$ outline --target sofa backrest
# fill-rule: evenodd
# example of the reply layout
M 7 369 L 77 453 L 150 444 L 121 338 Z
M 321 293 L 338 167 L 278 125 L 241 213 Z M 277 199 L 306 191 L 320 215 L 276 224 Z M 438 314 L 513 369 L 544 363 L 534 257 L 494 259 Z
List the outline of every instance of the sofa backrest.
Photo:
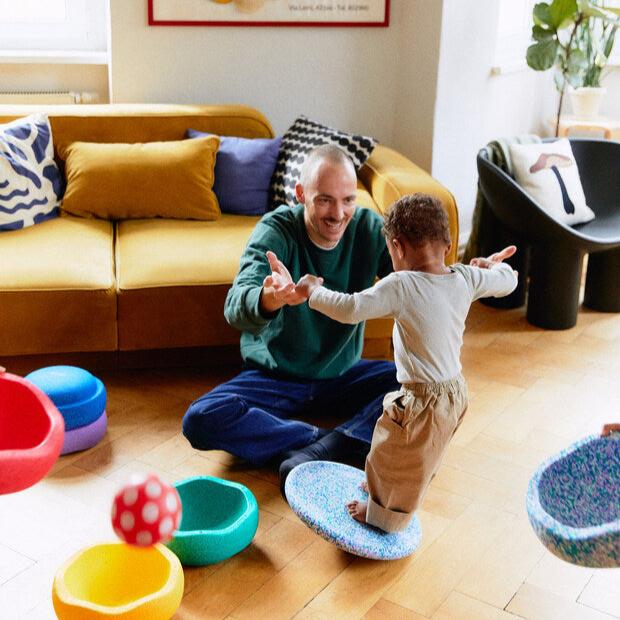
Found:
M 184 139 L 187 128 L 216 134 L 252 138 L 274 138 L 274 132 L 267 118 L 256 109 L 241 105 L 125 104 L 107 104 L 95 105 L 86 104 L 82 105 L 54 105 L 44 106 L 22 105 L 0 105 L 0 124 L 35 113 L 46 113 L 50 120 L 55 148 L 77 141 L 112 143 L 128 143 L 177 140 Z

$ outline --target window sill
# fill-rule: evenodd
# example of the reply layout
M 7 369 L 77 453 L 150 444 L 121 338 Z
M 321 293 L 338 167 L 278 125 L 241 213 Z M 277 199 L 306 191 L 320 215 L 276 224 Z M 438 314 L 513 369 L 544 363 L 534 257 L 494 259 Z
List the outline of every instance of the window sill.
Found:
M 528 69 L 528 66 L 525 59 L 515 59 L 508 61 L 500 61 L 495 63 L 491 68 L 491 75 L 495 76 L 512 74 L 524 71 Z
M 108 65 L 108 53 L 104 51 L 68 51 L 64 50 L 54 51 L 3 50 L 0 50 L 0 64 L 63 64 L 104 65 Z

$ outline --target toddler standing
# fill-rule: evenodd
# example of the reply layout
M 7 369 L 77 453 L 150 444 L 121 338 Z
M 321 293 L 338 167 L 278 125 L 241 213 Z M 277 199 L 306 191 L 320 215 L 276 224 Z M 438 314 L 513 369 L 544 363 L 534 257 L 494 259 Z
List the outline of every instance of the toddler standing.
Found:
M 404 529 L 412 518 L 440 464 L 448 443 L 463 419 L 467 406 L 467 388 L 461 373 L 460 353 L 467 314 L 473 301 L 484 296 L 506 296 L 517 287 L 517 273 L 501 261 L 516 251 L 514 245 L 491 258 L 489 268 L 459 264 L 445 267 L 444 260 L 451 247 L 448 218 L 439 201 L 425 194 L 414 194 L 400 199 L 392 207 L 385 219 L 384 234 L 395 271 L 360 293 L 348 294 L 328 290 L 319 276 L 306 275 L 297 283 L 297 290 L 308 297 L 310 307 L 340 322 L 355 323 L 373 318 L 389 316 L 394 318 L 393 343 L 397 377 L 402 389 L 386 394 L 383 403 L 383 412 L 376 424 L 366 465 L 368 502 L 351 501 L 347 506 L 351 517 L 389 532 Z

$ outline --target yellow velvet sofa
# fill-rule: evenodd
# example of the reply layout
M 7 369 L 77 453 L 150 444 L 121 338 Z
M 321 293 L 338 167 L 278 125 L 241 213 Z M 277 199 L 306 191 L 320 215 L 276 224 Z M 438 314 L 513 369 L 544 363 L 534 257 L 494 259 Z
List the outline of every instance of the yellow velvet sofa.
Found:
M 95 352 L 131 352 L 237 346 L 240 333 L 228 326 L 223 317 L 224 298 L 238 268 L 239 258 L 258 217 L 223 214 L 215 221 L 164 219 L 126 219 L 119 222 L 65 215 L 18 231 L 0 232 L 0 365 L 14 356 Z M 241 105 L 212 106 L 141 104 L 75 105 L 71 106 L 0 106 L 0 124 L 36 112 L 48 113 L 56 150 L 75 141 L 114 143 L 132 143 L 183 139 L 188 128 L 216 134 L 253 138 L 274 138 L 272 126 L 260 111 Z M 439 197 L 449 214 L 452 238 L 458 239 L 457 209 L 452 195 L 428 174 L 406 158 L 386 146 L 378 145 L 358 175 L 359 205 L 382 212 L 402 194 L 421 190 Z M 385 320 L 369 321 L 366 331 L 365 356 L 388 357 L 390 352 L 391 321 Z

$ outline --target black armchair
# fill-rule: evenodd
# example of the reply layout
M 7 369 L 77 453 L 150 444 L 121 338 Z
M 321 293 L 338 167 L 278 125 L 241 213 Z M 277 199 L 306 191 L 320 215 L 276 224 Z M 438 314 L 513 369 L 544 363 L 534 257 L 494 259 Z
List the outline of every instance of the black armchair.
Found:
M 529 279 L 527 320 L 534 325 L 550 329 L 565 329 L 576 325 L 583 260 L 584 254 L 589 254 L 585 291 L 584 305 L 596 310 L 606 312 L 620 312 L 620 142 L 573 138 L 571 142 L 588 205 L 597 216 L 593 221 L 570 227 L 552 218 L 520 188 L 514 180 L 488 159 L 484 149 L 478 153 L 477 164 L 479 175 L 479 185 L 487 204 L 480 216 L 480 242 L 483 255 L 496 251 L 505 245 L 513 243 L 520 248 L 511 263 L 520 273 L 520 287 L 508 298 L 490 301 L 493 306 L 518 307 L 524 303 Z

